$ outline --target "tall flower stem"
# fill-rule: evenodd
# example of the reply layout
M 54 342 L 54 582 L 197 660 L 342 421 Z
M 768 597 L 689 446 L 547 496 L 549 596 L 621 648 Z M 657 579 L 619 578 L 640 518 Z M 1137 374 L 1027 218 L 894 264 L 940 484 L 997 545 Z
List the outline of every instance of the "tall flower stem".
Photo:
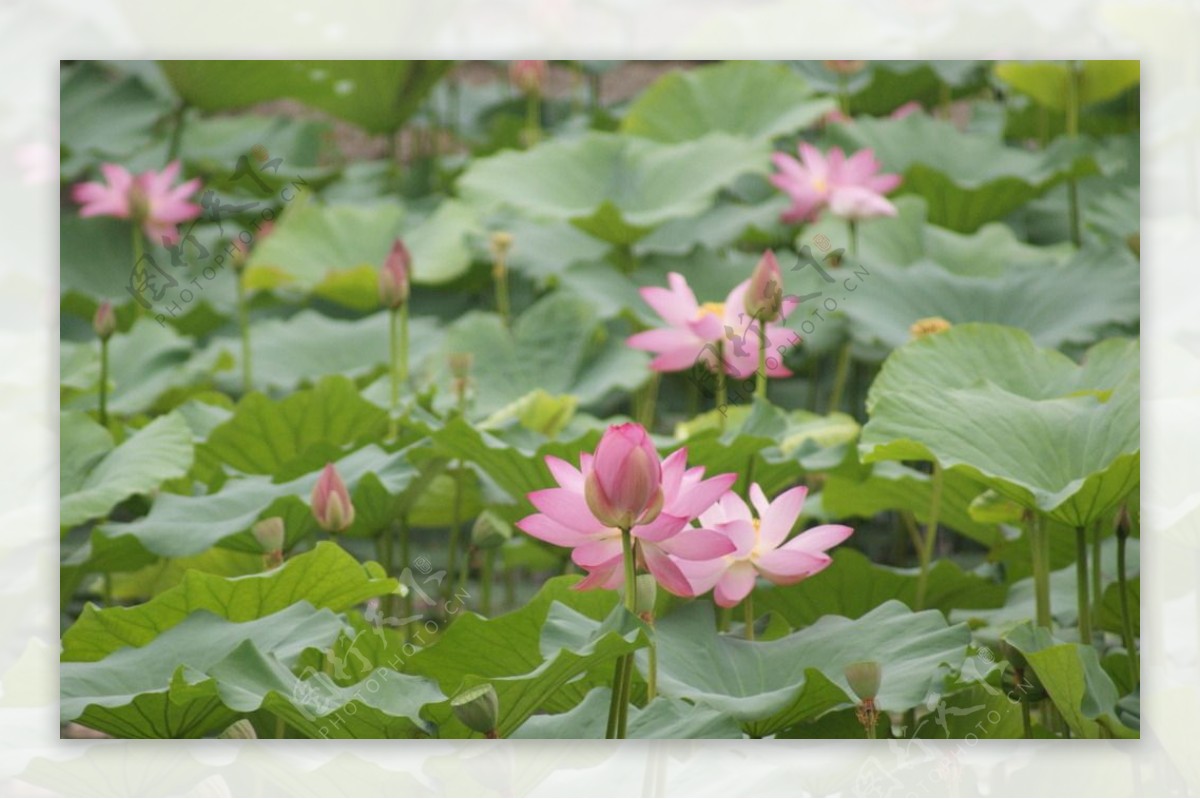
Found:
M 527 93 L 526 110 L 526 122 L 527 138 L 526 147 L 532 147 L 541 140 L 541 102 L 540 93 L 536 91 L 531 91 Z
M 619 659 L 616 668 L 617 677 L 614 682 L 613 705 L 610 709 L 610 717 L 611 737 L 624 738 L 626 734 L 629 704 L 631 693 L 633 662 L 633 657 L 631 653 Z M 624 571 L 624 607 L 631 615 L 636 616 L 636 575 L 632 536 L 630 528 L 621 528 Z
M 447 601 L 453 595 L 454 586 L 465 588 L 470 565 L 470 551 L 463 552 L 461 574 L 456 568 L 463 535 L 462 505 L 465 476 L 465 462 L 459 459 L 454 472 L 454 490 L 452 508 L 449 548 L 448 578 L 444 584 L 447 588 L 446 597 Z M 458 413 L 461 419 L 466 417 L 466 393 L 465 388 L 459 391 L 458 402 Z
M 842 398 L 850 370 L 852 341 L 848 339 L 841 347 L 838 354 L 834 382 L 829 402 L 829 412 L 833 413 L 839 410 Z M 857 257 L 858 251 L 858 228 L 856 219 L 849 219 L 848 224 L 849 242 L 851 255 Z
M 1092 644 L 1090 604 L 1088 582 L 1088 551 L 1087 532 L 1085 526 L 1076 526 L 1076 565 L 1077 599 L 1079 633 L 1082 644 Z
M 717 363 L 715 364 L 716 376 L 716 407 L 719 413 L 719 426 L 723 430 L 725 426 L 724 422 L 726 413 L 727 397 L 724 350 L 724 341 L 717 343 Z
M 933 552 L 936 542 L 943 484 L 943 470 L 938 462 L 934 460 L 931 478 L 931 493 L 929 517 L 927 523 L 919 554 L 919 573 L 915 600 L 916 610 L 923 610 L 926 598 L 930 568 Z
M 1027 527 L 1031 548 L 1031 563 L 1033 571 L 1035 594 L 1036 620 L 1038 626 L 1051 630 L 1052 623 L 1050 601 L 1050 573 L 1048 537 L 1039 517 L 1034 512 L 1027 512 Z
M 755 396 L 760 399 L 766 400 L 767 392 L 767 376 L 766 371 L 767 347 L 766 318 L 761 316 L 758 320 L 759 353 L 758 364 L 758 369 L 756 373 L 756 381 Z
M 100 346 L 99 408 L 99 421 L 102 426 L 107 426 L 107 410 L 108 376 L 109 366 L 108 343 L 108 339 L 100 339 Z
M 506 261 L 506 256 L 498 254 L 494 261 L 493 268 L 493 277 L 497 310 L 503 322 L 506 327 L 510 325 L 511 314 L 508 284 L 508 273 Z
M 488 549 L 483 553 L 481 583 L 481 601 L 480 608 L 483 616 L 490 616 L 492 609 L 492 584 L 494 579 L 495 549 Z
M 1126 547 L 1130 532 L 1129 525 L 1122 523 L 1117 526 L 1117 567 L 1118 587 L 1120 598 L 1122 621 L 1122 640 L 1127 652 L 1132 685 L 1136 687 L 1139 683 L 1139 665 L 1129 600 L 1126 567 Z M 1129 524 L 1133 523 L 1131 513 L 1129 519 Z
M 168 162 L 173 161 L 177 158 L 180 147 L 185 124 L 186 114 L 188 107 L 187 101 L 182 101 L 177 107 L 173 114 L 173 123 L 167 158 Z
M 145 268 L 143 264 L 144 256 L 144 242 L 142 228 L 136 222 L 132 227 L 132 245 L 134 262 L 133 271 L 133 284 L 135 291 L 139 292 L 139 297 L 145 278 Z M 134 303 L 136 317 L 141 317 L 145 309 L 140 301 Z
M 1067 90 L 1066 127 L 1067 136 L 1072 140 L 1077 140 L 1079 133 L 1080 99 L 1080 75 L 1076 61 L 1067 61 L 1068 73 Z M 1078 247 L 1081 243 L 1080 214 L 1077 179 L 1072 175 L 1068 180 L 1068 189 L 1070 220 L 1070 235 L 1072 243 Z
M 380 531 L 376 539 L 377 555 L 386 575 L 392 575 L 394 570 L 394 539 L 393 530 L 389 527 Z M 383 597 L 381 611 L 382 615 L 385 619 L 394 615 L 394 593 Z
M 391 387 L 389 423 L 389 440 L 395 440 L 399 431 L 399 394 L 402 383 L 408 379 L 408 351 L 409 347 L 408 330 L 408 305 L 406 301 L 398 308 L 389 311 L 389 348 L 390 352 L 389 365 Z
M 755 617 L 753 603 L 753 593 L 747 595 L 743 602 L 744 624 L 744 636 L 747 641 L 755 641 L 755 629 L 754 631 Z
M 1100 616 L 1100 608 L 1103 592 L 1101 562 L 1101 542 L 1103 527 L 1101 521 L 1093 524 L 1091 543 L 1091 597 L 1093 618 L 1098 620 Z
M 248 394 L 253 389 L 249 312 L 243 273 L 235 270 L 234 275 L 236 286 L 238 319 L 241 343 L 241 357 L 243 393 Z

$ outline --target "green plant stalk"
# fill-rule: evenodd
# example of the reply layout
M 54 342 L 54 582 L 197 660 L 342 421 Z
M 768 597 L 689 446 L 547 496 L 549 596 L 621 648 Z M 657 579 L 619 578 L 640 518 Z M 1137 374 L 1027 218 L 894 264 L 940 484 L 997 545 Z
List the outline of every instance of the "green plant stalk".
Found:
M 1078 622 L 1081 642 L 1089 645 L 1093 643 L 1091 627 L 1090 602 L 1088 584 L 1089 577 L 1087 560 L 1088 556 L 1087 534 L 1085 526 L 1076 526 L 1076 570 L 1077 592 Z
M 655 637 L 651 634 L 648 650 L 648 665 L 646 703 L 653 701 L 657 694 L 657 643 Z
M 628 715 L 628 707 L 631 697 L 633 655 L 624 655 L 618 665 L 621 672 L 620 686 L 618 685 L 615 738 L 624 738 L 626 734 Z M 636 618 L 636 573 L 632 537 L 630 528 L 621 528 L 625 585 L 624 600 L 625 609 Z
M 170 162 L 176 160 L 180 149 L 181 141 L 185 123 L 185 116 L 188 105 L 186 101 L 181 101 L 173 114 L 174 118 L 171 137 L 169 145 L 167 160 Z
M 393 563 L 394 537 L 390 528 L 386 528 L 377 535 L 376 540 L 377 555 L 385 573 L 390 576 L 393 574 Z M 390 594 L 383 598 L 381 610 L 382 614 L 385 618 L 394 615 L 394 594 Z
M 717 606 L 717 628 L 719 633 L 723 633 L 729 631 L 730 623 L 731 612 L 730 608 Z
M 655 423 L 655 417 L 661 380 L 659 372 L 652 372 L 649 380 L 637 394 L 637 404 L 636 417 L 639 423 L 648 430 L 652 430 Z
M 717 344 L 716 383 L 716 407 L 718 411 L 718 421 L 720 430 L 724 430 L 725 425 L 727 398 L 724 352 L 724 346 L 723 341 Z
M 99 410 L 99 421 L 102 426 L 107 426 L 107 410 L 108 376 L 109 366 L 108 343 L 108 339 L 101 339 L 100 344 Z
M 1023 737 L 1027 739 L 1033 738 L 1030 703 L 1023 698 L 1020 700 L 1022 720 Z
M 397 331 L 398 327 L 398 309 L 389 309 L 389 366 L 390 382 L 389 429 L 388 436 L 389 440 L 394 440 L 398 433 L 399 375 Z
M 1077 140 L 1079 133 L 1080 99 L 1080 75 L 1075 61 L 1068 61 L 1068 67 L 1066 125 L 1066 133 L 1070 139 Z M 1081 232 L 1080 209 L 1078 195 L 1078 185 L 1076 177 L 1073 175 L 1068 178 L 1068 188 L 1070 219 L 1070 235 L 1072 243 L 1077 247 L 1081 245 Z
M 1091 584 L 1092 618 L 1099 620 L 1101 612 L 1100 607 L 1102 601 L 1103 585 L 1101 566 L 1101 548 L 1102 524 L 1098 522 L 1093 525 L 1091 544 Z
M 1050 606 L 1048 540 L 1046 532 L 1042 527 L 1040 518 L 1030 511 L 1028 526 L 1031 548 L 1031 562 L 1033 573 L 1035 592 L 1036 620 L 1038 626 L 1051 630 L 1052 620 Z
M 839 411 L 850 369 L 852 341 L 848 340 L 839 350 L 837 361 L 833 387 L 830 398 L 828 411 L 831 413 Z M 856 221 L 852 219 L 848 221 L 849 242 L 851 255 L 856 257 L 858 252 L 858 226 Z
M 234 271 L 234 277 L 236 282 L 238 319 L 241 343 L 241 358 L 243 391 L 246 395 L 251 392 L 253 387 L 249 314 L 246 292 L 242 272 Z
M 458 569 L 460 542 L 462 535 L 461 526 L 461 514 L 463 471 L 462 462 L 459 461 L 454 471 L 454 491 L 452 505 L 451 525 L 449 533 L 448 570 L 447 578 L 443 583 L 443 598 L 445 602 L 449 600 L 455 587 L 461 579 Z M 463 574 L 465 573 L 470 558 L 464 558 Z
M 481 581 L 481 611 L 484 616 L 490 617 L 492 610 L 492 585 L 494 578 L 495 550 L 489 548 L 483 555 Z
M 399 539 L 401 564 L 405 568 L 409 567 L 411 554 L 410 549 L 410 534 L 407 514 L 405 513 L 398 518 L 397 529 Z M 406 590 L 403 600 L 403 618 L 410 618 L 413 614 L 413 599 L 411 590 Z
M 511 322 L 510 300 L 508 286 L 508 274 L 507 265 L 504 257 L 497 257 L 493 266 L 493 279 L 495 286 L 495 294 L 497 310 L 504 324 L 507 328 Z
M 619 712 L 619 695 L 623 677 L 625 656 L 621 656 L 616 661 L 610 695 L 610 705 L 606 729 L 606 739 L 616 739 L 617 723 Z
M 929 517 L 927 521 L 924 538 L 919 551 L 919 571 L 915 602 L 915 610 L 919 611 L 924 609 L 928 585 L 930 567 L 937 534 L 943 483 L 943 470 L 938 462 L 934 460 L 931 478 L 931 495 Z
M 144 280 L 144 268 L 143 264 L 144 254 L 144 241 L 141 227 L 135 222 L 132 226 L 132 243 L 134 262 L 134 280 L 133 285 L 136 291 L 140 293 Z M 141 302 L 134 302 L 135 318 L 140 318 L 144 312 L 144 308 Z
M 848 88 L 848 80 L 846 75 L 838 73 L 838 97 L 840 109 L 845 116 L 850 117 L 850 98 Z
M 1136 649 L 1136 642 L 1133 629 L 1131 610 L 1129 606 L 1126 564 L 1126 544 L 1130 533 L 1126 525 L 1122 524 L 1117 527 L 1117 556 L 1118 586 L 1120 598 L 1122 621 L 1122 640 L 1128 654 L 1128 660 L 1132 685 L 1136 687 L 1140 684 L 1138 655 Z
M 758 319 L 759 323 L 758 328 L 759 347 L 758 368 L 756 375 L 755 397 L 766 401 L 767 396 L 767 376 L 766 371 L 767 347 L 766 320 L 765 315 Z
M 540 92 L 532 91 L 527 94 L 526 111 L 527 146 L 531 147 L 540 141 L 542 136 L 541 123 L 541 113 Z
M 744 636 L 747 641 L 755 641 L 755 629 L 754 631 L 755 617 L 753 603 L 753 593 L 747 595 L 743 602 L 744 624 Z

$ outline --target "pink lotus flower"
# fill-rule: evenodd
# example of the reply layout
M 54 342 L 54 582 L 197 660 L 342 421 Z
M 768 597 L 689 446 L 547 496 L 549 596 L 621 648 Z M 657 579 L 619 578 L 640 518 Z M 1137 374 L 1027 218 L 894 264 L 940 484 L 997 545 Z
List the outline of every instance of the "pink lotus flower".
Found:
M 733 492 L 727 493 L 698 519 L 703 527 L 728 538 L 734 548 L 729 554 L 708 561 L 672 559 L 688 581 L 694 596 L 714 589 L 714 599 L 721 607 L 733 607 L 751 593 L 758 574 L 778 585 L 791 585 L 819 572 L 832 562 L 825 551 L 844 541 L 854 531 L 845 525 L 821 525 L 808 530 L 784 543 L 800 515 L 808 489 L 802 486 L 788 490 L 769 503 L 758 484 L 752 484 L 749 494 L 759 518 L 755 519 L 745 501 Z
M 664 459 L 660 466 L 662 510 L 650 522 L 634 525 L 631 530 L 638 562 L 652 574 L 665 589 L 681 596 L 691 596 L 691 587 L 673 558 L 709 560 L 733 551 L 733 545 L 726 536 L 690 527 L 689 523 L 714 503 L 736 480 L 736 474 L 725 474 L 703 480 L 704 467 L 686 468 L 686 449 L 680 449 Z M 517 523 L 518 528 L 539 540 L 572 549 L 572 560 L 590 574 L 576 585 L 576 589 L 606 588 L 615 589 L 623 584 L 623 552 L 620 529 L 598 519 L 589 507 L 586 484 L 612 455 L 598 447 L 595 455 L 581 453 L 579 470 L 561 459 L 550 456 L 545 459 L 559 487 L 529 493 L 529 500 L 539 512 L 526 517 Z M 629 485 L 630 495 L 637 493 Z
M 717 345 L 721 343 L 726 372 L 739 379 L 753 374 L 758 366 L 759 339 L 757 321 L 745 311 L 745 295 L 750 284 L 749 279 L 737 285 L 722 303 L 699 303 L 683 276 L 674 272 L 667 275 L 671 288 L 651 287 L 640 289 L 643 298 L 669 326 L 635 334 L 627 340 L 628 346 L 657 354 L 649 366 L 656 371 L 667 372 L 687 370 L 702 362 L 715 370 Z M 771 377 L 788 377 L 793 373 L 784 366 L 781 357 L 772 357 L 771 353 L 780 354 L 798 340 L 793 332 L 777 325 L 767 324 L 767 374 Z M 786 318 L 799 302 L 795 297 L 783 297 L 781 305 L 782 316 Z
M 544 60 L 517 60 L 512 62 L 509 67 L 509 77 L 512 84 L 525 94 L 542 92 L 548 71 L 548 62 Z
M 178 239 L 177 224 L 199 217 L 202 208 L 186 200 L 200 188 L 202 182 L 197 178 L 172 187 L 172 183 L 180 171 L 180 161 L 173 161 L 160 172 L 148 171 L 135 176 L 119 164 L 103 163 L 100 168 L 107 182 L 88 182 L 77 184 L 72 189 L 72 199 L 82 205 L 80 217 L 105 216 L 132 220 L 141 226 L 147 238 L 152 241 L 162 240 L 166 244 L 174 244 Z
M 326 531 L 334 533 L 342 532 L 352 526 L 355 516 L 355 510 L 346 486 L 332 463 L 327 463 L 313 488 L 310 502 L 313 515 L 320 527 Z
M 401 239 L 397 237 L 378 275 L 378 290 L 381 302 L 387 308 L 398 309 L 408 300 L 410 288 L 411 255 Z
M 882 194 L 897 188 L 901 179 L 899 175 L 878 173 L 881 167 L 871 150 L 860 150 L 848 159 L 840 148 L 832 148 L 826 157 L 810 143 L 800 143 L 799 148 L 800 161 L 784 153 L 773 153 L 772 160 L 780 171 L 769 178 L 774 185 L 789 195 L 793 205 L 780 217 L 786 222 L 814 221 L 825 206 L 836 215 L 855 220 L 879 216 L 895 216 L 896 208 Z

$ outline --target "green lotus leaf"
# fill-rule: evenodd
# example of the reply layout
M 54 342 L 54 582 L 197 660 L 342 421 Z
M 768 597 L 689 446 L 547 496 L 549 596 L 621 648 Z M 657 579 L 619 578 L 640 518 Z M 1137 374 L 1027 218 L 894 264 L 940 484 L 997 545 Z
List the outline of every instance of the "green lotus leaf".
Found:
M 596 237 L 614 244 L 632 244 L 668 220 L 699 213 L 709 206 L 718 191 L 746 172 L 766 172 L 767 148 L 722 133 L 671 146 L 633 137 L 602 133 L 591 133 L 575 139 L 548 142 L 525 152 L 506 152 L 473 162 L 459 180 L 458 187 L 463 197 L 481 208 L 509 205 L 536 219 L 567 221 Z
M 110 433 L 79 411 L 62 414 L 60 426 L 62 473 L 60 484 L 60 526 L 65 528 L 105 516 L 117 504 L 130 496 L 150 493 L 165 481 L 186 475 L 193 462 L 192 435 L 184 419 L 175 413 L 159 417 L 114 448 Z
M 714 709 L 681 700 L 658 696 L 644 708 L 634 706 L 629 709 L 627 739 L 739 739 L 744 736 L 736 722 Z M 533 716 L 509 737 L 515 739 L 603 739 L 606 733 L 606 719 L 611 700 L 611 688 L 601 687 L 593 690 L 573 709 L 561 714 Z
M 929 204 L 929 221 L 960 232 L 973 232 L 985 223 L 1002 218 L 1070 176 L 1082 177 L 1098 171 L 1088 142 L 1059 139 L 1044 151 L 1036 153 L 1003 144 L 987 134 L 961 133 L 952 124 L 920 113 L 899 120 L 859 119 L 850 125 L 834 125 L 829 134 L 834 143 L 853 150 L 872 148 L 886 171 L 903 173 L 904 180 L 899 191 L 923 196 Z
M 962 667 L 970 637 L 965 625 L 949 626 L 939 611 L 914 613 L 901 603 L 890 599 L 856 620 L 827 615 L 810 627 L 773 641 L 754 642 L 717 633 L 711 604 L 693 603 L 661 619 L 656 626 L 658 649 L 658 686 L 660 695 L 686 699 L 715 708 L 735 718 L 752 737 L 762 737 L 855 701 L 843 672 L 847 664 L 870 659 L 882 663 L 883 677 L 875 705 L 885 712 L 900 712 L 932 702 L 941 694 L 945 678 Z M 643 652 L 636 655 L 639 668 L 644 674 L 649 663 Z
M 292 99 L 356 124 L 373 134 L 394 132 L 418 109 L 425 96 L 454 62 L 448 61 L 228 61 L 163 61 L 158 63 L 174 88 L 188 103 L 205 111 L 223 111 L 239 109 L 273 100 Z
M 230 622 L 248 622 L 270 615 L 304 600 L 314 607 L 340 612 L 371 598 L 387 594 L 396 588 L 396 580 L 381 575 L 377 564 L 363 565 L 338 545 L 330 542 L 319 542 L 314 550 L 290 557 L 281 567 L 265 573 L 229 578 L 193 570 L 185 573 L 180 583 L 143 604 L 131 607 L 100 608 L 88 603 L 78 619 L 63 635 L 62 662 L 98 661 L 124 647 L 142 647 L 198 611 L 208 611 Z
M 808 127 L 836 107 L 832 99 L 815 97 L 806 80 L 784 65 L 747 61 L 731 61 L 696 69 L 669 71 L 637 97 L 622 120 L 620 131 L 661 142 L 681 143 L 697 139 L 713 132 L 721 132 L 756 140 L 767 140 Z
M 1058 351 L 1039 349 L 1026 332 L 994 325 L 968 324 L 906 344 L 887 359 L 867 398 L 870 420 L 863 430 L 859 450 L 864 463 L 885 460 L 935 460 L 947 469 L 957 469 L 1027 508 L 1037 510 L 1068 526 L 1087 526 L 1117 505 L 1139 482 L 1139 365 L 1137 341 L 1110 339 L 1090 349 L 1080 365 Z
M 992 68 L 997 78 L 1021 92 L 1034 98 L 1040 105 L 1059 111 L 1065 110 L 1068 104 L 1070 66 L 1063 62 L 1000 62 Z M 1079 63 L 1079 102 L 1082 107 L 1113 98 L 1140 82 L 1140 62 L 1136 60 L 1087 60 Z

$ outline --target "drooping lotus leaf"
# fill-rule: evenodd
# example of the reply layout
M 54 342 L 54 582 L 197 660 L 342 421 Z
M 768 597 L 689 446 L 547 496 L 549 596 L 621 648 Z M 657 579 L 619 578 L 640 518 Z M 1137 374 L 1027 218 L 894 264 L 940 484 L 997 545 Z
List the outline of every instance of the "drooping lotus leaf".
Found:
M 695 69 L 671 71 L 661 77 L 635 99 L 622 121 L 620 131 L 662 142 L 688 142 L 713 132 L 721 132 L 756 140 L 766 140 L 798 131 L 814 123 L 836 106 L 831 98 L 816 98 L 806 79 L 784 65 L 750 61 L 731 61 Z
M 1092 347 L 1079 365 L 1058 351 L 1040 349 L 1024 331 L 992 325 L 968 324 L 917 340 L 895 351 L 885 362 L 867 397 L 868 421 L 858 446 L 864 463 L 885 460 L 937 460 L 945 469 L 959 469 L 1009 498 L 1069 526 L 1088 525 L 1119 503 L 1139 483 L 1139 362 L 1137 341 L 1111 339 Z
M 1047 62 L 1002 62 L 995 65 L 992 70 L 1000 80 L 1021 92 L 1032 97 L 1041 105 L 1061 112 L 1068 107 L 1070 66 L 1068 62 Z M 1113 98 L 1140 82 L 1140 62 L 1136 60 L 1085 60 L 1076 65 L 1079 75 L 1079 104 L 1085 106 Z
M 738 739 L 743 737 L 741 729 L 731 718 L 712 708 L 662 696 L 658 696 L 644 708 L 630 706 L 627 733 L 627 739 Z M 515 739 L 603 739 L 606 733 L 606 720 L 611 701 L 611 688 L 601 687 L 593 690 L 572 710 L 560 714 L 533 716 L 509 737 Z
M 315 549 L 289 558 L 281 567 L 265 573 L 229 578 L 197 571 L 188 571 L 178 585 L 137 606 L 100 608 L 89 603 L 76 621 L 63 635 L 62 662 L 98 661 L 125 647 L 143 647 L 197 611 L 208 611 L 230 622 L 252 621 L 273 614 L 301 601 L 306 601 L 314 607 L 340 612 L 373 597 L 385 595 L 396 587 L 395 580 L 382 575 L 380 567 L 374 563 L 362 564 L 338 545 L 330 542 L 319 542 Z
M 832 552 L 833 563 L 820 573 L 792 586 L 762 586 L 755 590 L 755 612 L 777 611 L 793 628 L 811 624 L 827 614 L 858 618 L 889 599 L 899 600 L 914 608 L 918 579 L 917 569 L 899 569 L 876 564 L 857 551 L 843 547 Z M 946 612 L 955 607 L 998 607 L 1003 603 L 1006 591 L 1005 586 L 963 570 L 950 560 L 935 561 L 929 573 L 924 608 Z
M 828 68 L 823 61 L 797 61 L 791 63 L 815 88 L 834 96 L 844 87 L 850 94 L 850 109 L 852 114 L 886 115 L 907 102 L 917 102 L 927 109 L 933 109 L 948 98 L 955 98 L 974 92 L 986 82 L 986 72 L 977 61 L 961 60 L 873 60 L 865 61 L 864 70 L 843 78 Z
M 190 104 L 205 111 L 235 110 L 271 100 L 292 99 L 327 112 L 376 134 L 394 132 L 418 109 L 425 96 L 444 73 L 454 65 L 452 61 L 287 61 L 161 61 L 160 66 L 177 92 Z
M 579 138 L 547 142 L 525 152 L 506 152 L 475 161 L 460 178 L 457 186 L 465 199 L 481 208 L 509 205 L 534 218 L 568 221 L 594 236 L 614 244 L 632 244 L 666 221 L 698 213 L 710 205 L 717 191 L 744 173 L 767 171 L 767 146 L 723 134 L 714 134 L 680 144 L 662 144 L 639 138 L 603 133 L 590 133 Z
M 62 174 L 67 177 L 75 175 L 99 155 L 109 159 L 128 156 L 145 147 L 152 137 L 154 123 L 170 111 L 169 103 L 152 92 L 136 77 L 106 75 L 103 67 L 95 64 L 82 63 L 63 67 L 60 97 L 59 135 L 63 149 L 68 158 L 62 165 Z
M 76 411 L 62 414 L 60 425 L 61 442 L 60 525 L 65 528 L 104 516 L 117 504 L 130 496 L 152 492 L 161 482 L 186 475 L 193 461 L 193 445 L 190 430 L 181 416 L 174 413 L 159 417 L 114 448 L 111 434 L 86 415 Z
M 617 657 L 645 645 L 646 639 L 639 622 L 618 605 L 615 592 L 575 592 L 571 587 L 579 578 L 561 577 L 548 581 L 532 600 L 519 609 L 489 621 L 471 613 L 461 614 L 436 642 L 409 658 L 404 667 L 405 672 L 434 678 L 449 697 L 474 684 L 491 683 L 499 696 L 500 715 L 497 730 L 503 738 L 521 726 L 535 711 L 564 712 L 578 703 L 591 689 L 611 682 L 613 665 Z M 453 737 L 467 736 L 468 730 L 452 716 L 446 706 L 430 709 L 431 716 Z
M 1113 682 L 1101 665 L 1098 652 L 1094 647 L 1059 641 L 1043 628 L 1028 623 L 1009 632 L 1004 639 L 1024 656 L 1074 735 L 1086 738 L 1100 738 L 1102 728 L 1110 735 L 1121 738 L 1135 738 L 1139 735 L 1119 721 L 1116 705 L 1120 697 Z
M 914 612 L 892 599 L 856 620 L 828 615 L 809 627 L 773 641 L 754 642 L 717 633 L 711 604 L 693 602 L 657 622 L 659 692 L 664 696 L 688 699 L 715 708 L 735 718 L 752 737 L 765 736 L 838 707 L 857 702 L 844 676 L 845 665 L 870 659 L 882 664 L 882 681 L 875 705 L 885 712 L 900 712 L 929 703 L 940 695 L 945 678 L 962 666 L 971 636 L 965 625 L 949 626 L 939 611 Z M 636 655 L 639 669 L 644 675 L 649 664 L 644 652 Z
M 959 132 L 953 124 L 918 113 L 898 120 L 862 118 L 852 124 L 831 126 L 829 135 L 833 142 L 851 150 L 871 148 L 887 172 L 902 172 L 904 180 L 898 192 L 921 194 L 929 204 L 929 221 L 960 232 L 972 232 L 987 222 L 1000 219 L 1070 176 L 1082 177 L 1098 171 L 1086 142 L 1061 139 L 1039 153 L 1008 146 L 990 135 Z

